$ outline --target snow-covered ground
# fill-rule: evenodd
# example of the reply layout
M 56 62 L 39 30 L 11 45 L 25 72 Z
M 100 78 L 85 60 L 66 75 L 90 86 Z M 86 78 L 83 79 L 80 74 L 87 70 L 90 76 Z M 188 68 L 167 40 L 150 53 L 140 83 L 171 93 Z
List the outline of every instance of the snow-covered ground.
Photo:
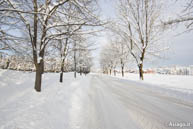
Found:
M 33 73 L 13 71 L 0 70 L 0 129 L 60 129 L 67 129 L 73 125 L 69 122 L 71 117 L 73 120 L 76 115 L 74 111 L 73 113 L 74 108 L 81 108 L 79 104 L 80 104 L 79 99 L 86 94 L 81 93 L 83 89 L 85 93 L 88 86 L 89 78 L 80 78 L 80 77 L 75 80 L 73 77 L 73 73 L 64 74 L 64 83 L 59 83 L 59 74 L 48 73 L 44 75 L 43 79 L 42 92 L 38 93 L 33 90 L 34 82 L 34 78 L 35 74 Z
M 43 79 L 42 92 L 38 93 L 33 90 L 34 80 L 34 73 L 4 70 L 0 70 L 0 129 L 168 129 L 172 128 L 176 129 L 181 128 L 173 125 L 175 127 L 169 127 L 170 122 L 182 124 L 186 122 L 186 126 L 182 129 L 192 129 L 193 125 L 193 94 L 191 86 L 183 88 L 183 86 L 179 85 L 180 80 L 187 84 L 192 84 L 191 80 L 192 78 L 180 76 L 173 77 L 173 81 L 171 78 L 164 82 L 164 78 L 169 78 L 161 75 L 152 76 L 152 75 L 145 76 L 146 82 L 137 81 L 137 75 L 127 75 L 125 80 L 118 77 L 113 77 L 97 74 L 92 74 L 85 76 L 80 76 L 76 79 L 73 78 L 73 73 L 64 73 L 64 83 L 59 83 L 59 73 L 45 73 Z M 170 80 L 172 85 L 169 86 Z M 184 82 L 188 80 L 190 82 Z
M 126 73 L 124 77 L 121 76 L 121 74 L 117 74 L 116 76 L 117 78 L 129 80 L 129 81 L 134 83 L 136 82 L 138 86 L 139 83 L 144 86 L 155 89 L 160 90 L 158 91 L 163 92 L 175 97 L 181 98 L 181 99 L 193 101 L 193 76 L 179 75 L 171 75 L 153 74 L 144 74 L 144 81 L 140 81 L 139 79 L 139 75 L 138 74 L 130 73 Z M 114 77 L 113 74 L 112 77 Z
M 186 89 L 193 89 L 193 76 L 179 75 L 171 75 L 155 74 L 144 74 L 144 82 L 146 83 L 159 85 L 165 87 Z M 137 74 L 130 73 L 126 73 L 124 79 L 127 79 L 137 81 L 139 80 L 139 75 Z M 116 75 L 122 79 L 121 74 Z

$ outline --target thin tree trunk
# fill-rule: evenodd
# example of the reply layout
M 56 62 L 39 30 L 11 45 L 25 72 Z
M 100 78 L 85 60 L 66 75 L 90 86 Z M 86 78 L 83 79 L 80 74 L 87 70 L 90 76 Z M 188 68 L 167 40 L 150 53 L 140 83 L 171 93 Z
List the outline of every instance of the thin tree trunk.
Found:
M 111 68 L 110 70 L 110 76 L 111 74 Z
M 60 76 L 60 81 L 62 84 L 63 80 L 63 75 L 64 69 L 62 64 Z
M 124 77 L 124 64 L 122 58 L 121 60 L 121 69 L 122 77 Z
M 74 54 L 74 78 L 76 78 L 76 51 Z
M 82 68 L 80 66 L 80 74 L 82 77 Z
M 121 69 L 122 73 L 122 77 L 124 77 L 124 66 L 121 67 L 122 71 Z
M 76 56 L 74 54 L 74 78 L 76 78 Z
M 61 67 L 60 80 L 58 80 L 62 83 L 63 82 L 63 78 L 64 66 L 64 59 L 62 59 Z
M 76 61 L 76 42 L 74 42 L 74 78 L 76 78 L 76 66 L 77 68 L 76 64 L 77 66 Z
M 74 72 L 74 78 L 76 78 L 76 69 Z
M 144 80 L 143 71 L 143 64 L 139 64 L 138 68 L 139 66 L 139 76 L 141 80 Z

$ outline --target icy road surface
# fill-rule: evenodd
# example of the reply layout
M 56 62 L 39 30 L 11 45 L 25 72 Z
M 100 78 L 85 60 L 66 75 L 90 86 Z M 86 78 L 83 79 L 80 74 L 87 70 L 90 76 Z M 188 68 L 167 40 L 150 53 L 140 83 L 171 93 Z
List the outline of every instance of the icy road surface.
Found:
M 175 122 L 180 124 L 185 123 L 188 127 L 183 127 L 186 128 L 193 129 L 193 125 L 191 125 L 193 121 L 193 103 L 183 101 L 166 95 L 160 94 L 160 92 L 154 91 L 147 87 L 143 87 L 139 85 L 130 84 L 129 82 L 114 78 L 105 76 L 101 77 L 94 74 L 91 78 L 91 86 L 89 91 L 90 95 L 90 104 L 89 109 L 95 108 L 91 114 L 94 112 L 94 117 L 90 117 L 90 121 L 91 119 L 96 117 L 95 124 L 98 128 L 107 129 L 148 129 L 164 129 L 171 128 L 178 129 L 177 125 L 174 125 Z M 173 125 L 175 127 L 169 127 Z
M 160 88 L 151 88 L 147 86 L 140 85 L 140 83 L 121 79 L 108 76 L 98 75 L 93 74 L 86 76 L 78 77 L 77 79 L 73 79 L 73 74 L 64 74 L 64 83 L 58 83 L 59 74 L 45 74 L 43 88 L 41 93 L 37 93 L 32 89 L 33 81 L 31 81 L 34 76 L 34 73 L 20 73 L 7 71 L 9 72 L 2 72 L 0 76 L 0 129 L 180 129 L 179 124 L 184 125 L 183 129 L 193 129 L 193 103 L 173 96 L 167 92 L 160 92 Z

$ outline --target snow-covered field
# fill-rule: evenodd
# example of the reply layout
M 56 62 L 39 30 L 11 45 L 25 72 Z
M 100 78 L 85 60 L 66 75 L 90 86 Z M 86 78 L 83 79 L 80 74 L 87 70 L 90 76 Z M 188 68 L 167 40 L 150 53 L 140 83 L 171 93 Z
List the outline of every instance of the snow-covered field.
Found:
M 64 73 L 64 83 L 59 83 L 59 73 L 45 73 L 43 79 L 42 92 L 38 93 L 33 90 L 35 73 L 4 70 L 0 70 L 0 129 L 168 129 L 168 122 L 187 122 L 191 125 L 183 128 L 191 129 L 193 125 L 193 87 L 193 76 L 179 76 L 149 75 L 145 75 L 145 82 L 138 81 L 138 76 L 133 74 L 127 74 L 124 80 L 120 77 L 111 77 L 106 75 L 92 74 L 85 76 L 80 76 L 76 79 L 73 78 L 73 73 Z M 179 127 L 172 127 L 176 129 Z

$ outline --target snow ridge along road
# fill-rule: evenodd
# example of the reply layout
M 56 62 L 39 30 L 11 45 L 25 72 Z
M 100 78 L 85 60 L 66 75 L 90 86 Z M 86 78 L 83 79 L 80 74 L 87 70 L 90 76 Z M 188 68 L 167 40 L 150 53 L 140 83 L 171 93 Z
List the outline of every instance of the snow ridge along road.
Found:
M 193 129 L 193 104 L 191 101 L 187 101 L 168 94 L 168 92 L 165 94 L 157 89 L 142 85 L 138 82 L 134 83 L 131 81 L 113 77 L 95 74 L 91 74 L 87 76 L 83 76 L 76 79 L 73 78 L 73 73 L 64 74 L 64 83 L 58 83 L 58 74 L 48 74 L 44 75 L 44 80 L 42 93 L 38 93 L 34 92 L 31 86 L 33 86 L 33 80 L 29 79 L 34 76 L 34 73 L 28 73 L 9 71 L 0 71 L 0 129 L 34 129 L 38 128 L 43 129 L 181 129 L 183 125 L 183 129 Z M 10 77 L 14 75 L 14 79 Z M 24 76 L 26 80 L 23 80 Z

